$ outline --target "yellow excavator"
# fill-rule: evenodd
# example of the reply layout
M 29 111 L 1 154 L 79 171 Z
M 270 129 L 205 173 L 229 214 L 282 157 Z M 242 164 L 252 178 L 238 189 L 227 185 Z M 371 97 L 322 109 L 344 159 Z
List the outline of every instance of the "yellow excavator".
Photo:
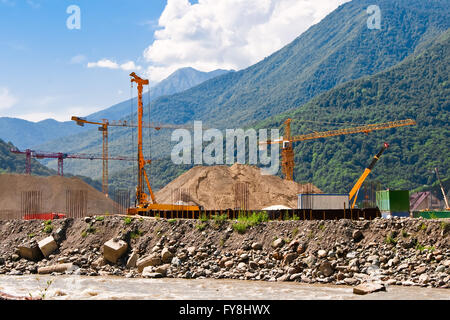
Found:
M 389 148 L 389 144 L 388 143 L 384 143 L 383 147 L 381 149 L 376 156 L 375 156 L 370 164 L 365 170 L 354 186 L 350 192 L 349 197 L 349 204 L 353 198 L 353 202 L 351 206 L 352 210 L 355 206 L 357 197 L 360 189 L 363 183 L 367 177 L 373 169 L 375 165 L 385 150 Z

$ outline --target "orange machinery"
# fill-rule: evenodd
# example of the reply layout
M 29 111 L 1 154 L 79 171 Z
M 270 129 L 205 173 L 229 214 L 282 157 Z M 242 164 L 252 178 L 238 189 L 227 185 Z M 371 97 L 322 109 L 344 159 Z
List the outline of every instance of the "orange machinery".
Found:
M 410 119 L 390 122 L 377 124 L 372 124 L 350 128 L 321 132 L 317 132 L 291 137 L 291 130 L 290 126 L 292 119 L 287 119 L 285 122 L 285 136 L 278 140 L 269 140 L 260 142 L 261 145 L 268 144 L 282 144 L 282 172 L 286 180 L 293 181 L 294 165 L 295 167 L 293 144 L 294 142 L 310 140 L 335 136 L 345 135 L 359 133 L 367 133 L 378 130 L 382 130 L 404 126 L 415 125 L 415 121 Z
M 128 215 L 134 215 L 147 212 L 152 210 L 195 211 L 201 210 L 198 206 L 191 206 L 168 204 L 159 204 L 156 200 L 150 184 L 148 176 L 145 170 L 145 165 L 151 163 L 151 160 L 145 160 L 143 153 L 143 139 L 142 135 L 143 121 L 143 105 L 142 98 L 143 86 L 149 84 L 149 81 L 138 77 L 134 72 L 130 74 L 132 84 L 134 81 L 137 85 L 138 93 L 138 172 L 138 184 L 136 190 L 136 196 L 137 206 L 128 209 Z M 144 189 L 144 178 L 146 183 L 151 200 L 150 200 Z

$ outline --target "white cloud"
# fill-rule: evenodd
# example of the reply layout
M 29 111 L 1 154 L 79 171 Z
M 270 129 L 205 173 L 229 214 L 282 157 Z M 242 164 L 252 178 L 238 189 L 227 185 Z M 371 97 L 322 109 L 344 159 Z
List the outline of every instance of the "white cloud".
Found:
M 97 62 L 89 62 L 87 65 L 88 68 L 98 68 L 117 69 L 121 69 L 125 71 L 140 70 L 141 70 L 141 67 L 136 65 L 133 61 L 129 61 L 125 63 L 119 65 L 117 62 L 107 59 L 102 59 Z
M 81 64 L 85 62 L 87 58 L 85 58 L 87 57 L 81 54 L 80 54 L 78 55 L 77 55 L 71 58 L 70 63 L 73 64 Z
M 18 101 L 16 97 L 15 97 L 10 93 L 8 88 L 0 87 L 0 110 L 4 109 L 8 109 L 15 105 L 17 102 Z
M 218 68 L 227 69 L 241 69 L 249 66 L 261 60 L 292 41 L 312 25 L 317 23 L 340 5 L 351 0 L 199 0 L 197 4 L 192 4 L 187 0 L 169 0 L 159 20 L 159 29 L 154 32 L 155 41 L 144 51 L 144 58 L 151 64 L 147 69 L 147 76 L 154 81 L 160 81 L 178 68 L 190 66 L 203 71 L 210 71 Z
M 118 69 L 119 67 L 119 65 L 115 62 L 112 61 L 108 59 L 103 59 L 96 62 L 89 62 L 87 65 L 88 68 L 96 68 L 94 67 L 113 69 Z

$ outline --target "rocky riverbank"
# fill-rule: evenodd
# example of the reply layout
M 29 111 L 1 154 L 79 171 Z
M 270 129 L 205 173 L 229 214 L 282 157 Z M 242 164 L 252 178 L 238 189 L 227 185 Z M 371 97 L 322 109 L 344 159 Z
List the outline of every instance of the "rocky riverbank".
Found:
M 233 227 L 234 221 L 211 220 L 203 221 L 152 219 L 107 216 L 76 219 L 55 220 L 50 224 L 39 221 L 0 221 L 0 274 L 19 275 L 51 272 L 93 276 L 108 275 L 131 277 L 205 278 L 274 281 L 294 281 L 306 283 L 320 283 L 352 285 L 373 281 L 388 284 L 441 288 L 450 288 L 450 221 L 415 219 L 376 219 L 372 221 L 281 221 L 263 222 L 240 233 Z M 19 246 L 33 247 L 33 243 L 52 236 L 56 244 L 51 253 L 31 259 L 24 258 Z M 114 264 L 105 258 L 104 243 L 124 243 L 120 256 Z

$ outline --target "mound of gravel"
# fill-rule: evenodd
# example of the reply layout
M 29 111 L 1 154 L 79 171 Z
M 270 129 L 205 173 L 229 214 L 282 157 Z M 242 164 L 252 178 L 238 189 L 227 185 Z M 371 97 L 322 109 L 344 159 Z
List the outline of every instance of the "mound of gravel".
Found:
M 183 201 L 203 206 L 206 210 L 212 210 L 234 208 L 236 195 L 235 188 L 239 183 L 247 183 L 248 189 L 248 209 L 257 210 L 274 205 L 283 205 L 292 208 L 297 208 L 297 195 L 302 192 L 319 193 L 323 192 L 311 184 L 301 184 L 291 181 L 287 181 L 276 176 L 268 175 L 261 175 L 261 171 L 257 167 L 239 164 L 235 164 L 232 166 L 212 166 L 208 167 L 200 166 L 193 168 L 176 179 L 155 194 L 157 201 L 161 203 L 172 203 L 177 201 L 180 191 L 185 194 Z

